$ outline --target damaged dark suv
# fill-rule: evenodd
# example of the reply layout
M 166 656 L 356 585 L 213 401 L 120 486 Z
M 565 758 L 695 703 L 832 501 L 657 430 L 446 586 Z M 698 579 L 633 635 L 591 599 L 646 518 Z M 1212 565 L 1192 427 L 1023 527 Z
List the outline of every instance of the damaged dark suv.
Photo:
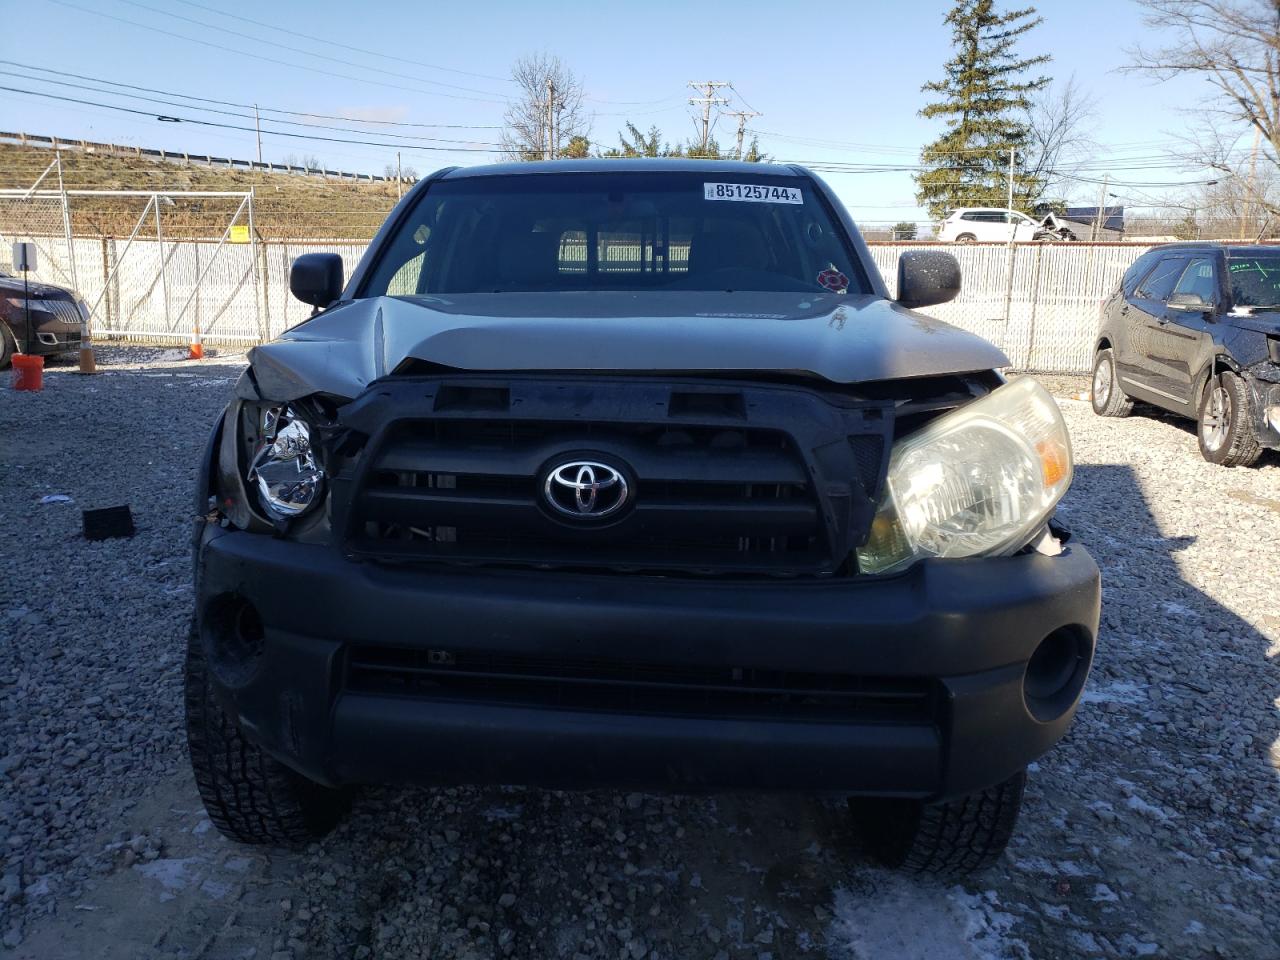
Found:
M 517 784 L 576 789 L 803 791 L 847 796 L 871 851 L 888 863 L 937 872 L 979 869 L 1000 854 L 1015 824 L 1027 765 L 1061 738 L 1073 717 L 1092 658 L 1101 597 L 1096 564 L 1052 519 L 1073 474 L 1070 440 L 1055 401 L 1030 377 L 1004 382 L 1005 357 L 989 343 L 913 311 L 956 296 L 960 270 L 947 254 L 905 253 L 892 300 L 849 216 L 822 181 L 803 169 L 717 161 L 562 161 L 439 171 L 403 198 L 344 287 L 341 261 L 327 253 L 298 257 L 290 276 L 294 295 L 323 310 L 273 343 L 257 348 L 205 450 L 195 528 L 197 602 L 186 667 L 190 756 L 209 817 L 228 837 L 251 842 L 304 843 L 334 826 L 355 784 Z
M 1096 347 L 1091 396 L 1094 411 L 1100 416 L 1123 417 L 1131 413 L 1136 399 L 1196 420 L 1200 454 L 1210 462 L 1229 467 L 1253 465 L 1266 448 L 1280 449 L 1280 247 L 1190 243 L 1159 246 L 1144 254 L 1126 272 L 1117 291 L 1104 303 Z

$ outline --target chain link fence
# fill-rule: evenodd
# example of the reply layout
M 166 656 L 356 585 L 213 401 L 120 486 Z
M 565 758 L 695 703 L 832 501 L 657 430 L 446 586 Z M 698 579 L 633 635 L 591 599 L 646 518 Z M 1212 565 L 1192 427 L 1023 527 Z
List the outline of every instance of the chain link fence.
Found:
M 1101 304 L 1115 291 L 1124 273 L 1151 246 L 1131 243 L 1032 243 L 1008 245 L 968 244 L 872 244 L 868 245 L 892 295 L 896 296 L 897 264 L 902 253 L 912 250 L 942 250 L 956 257 L 961 266 L 962 288 L 960 296 L 950 303 L 924 308 L 926 313 L 988 339 L 1004 351 L 1016 369 L 1045 373 L 1089 373 Z

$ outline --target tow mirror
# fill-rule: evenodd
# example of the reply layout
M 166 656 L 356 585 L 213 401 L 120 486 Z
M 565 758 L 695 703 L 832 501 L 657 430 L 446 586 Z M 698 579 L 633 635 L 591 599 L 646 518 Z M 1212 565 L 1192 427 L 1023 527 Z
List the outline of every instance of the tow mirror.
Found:
M 901 254 L 898 263 L 897 288 L 897 303 L 912 309 L 951 301 L 960 293 L 961 273 L 957 260 L 950 254 L 934 251 L 912 251 Z
M 1194 313 L 1207 313 L 1212 311 L 1213 307 L 1198 294 L 1192 293 L 1179 293 L 1171 296 L 1166 304 L 1170 309 Z
M 291 265 L 289 276 L 290 291 L 299 300 L 319 308 L 326 307 L 340 297 L 343 285 L 343 264 L 340 255 L 329 253 L 309 253 L 298 256 Z

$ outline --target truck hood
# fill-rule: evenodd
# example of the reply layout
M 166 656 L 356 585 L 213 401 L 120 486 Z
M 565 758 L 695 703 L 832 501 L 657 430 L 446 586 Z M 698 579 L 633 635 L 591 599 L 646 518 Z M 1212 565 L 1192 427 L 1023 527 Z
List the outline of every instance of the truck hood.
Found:
M 257 390 L 242 382 L 239 394 L 283 401 L 318 392 L 351 398 L 410 358 L 461 371 L 564 371 L 672 373 L 780 373 L 807 375 L 842 384 L 987 370 L 1008 365 L 1003 352 L 979 337 L 877 297 L 777 293 L 666 292 L 488 293 L 412 298 L 374 298 L 342 304 L 288 331 L 280 340 L 251 350 L 249 355 Z
M 31 299 L 70 299 L 74 300 L 75 296 L 70 290 L 54 285 L 30 281 L 27 287 Z M 23 297 L 24 289 L 23 280 L 19 277 L 4 275 L 0 277 L 0 295 Z

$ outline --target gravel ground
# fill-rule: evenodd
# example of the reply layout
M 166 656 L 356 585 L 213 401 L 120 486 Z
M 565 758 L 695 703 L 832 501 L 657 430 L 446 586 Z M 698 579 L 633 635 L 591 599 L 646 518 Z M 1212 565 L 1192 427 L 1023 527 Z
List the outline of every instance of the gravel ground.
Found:
M 672 958 L 1275 957 L 1280 954 L 1279 618 L 1280 458 L 1270 454 L 1256 469 L 1227 471 L 1201 461 L 1190 426 L 1150 412 L 1122 421 L 1100 421 L 1079 401 L 1063 399 L 1079 460 L 1076 482 L 1059 515 L 1102 565 L 1106 592 L 1098 660 L 1078 720 L 1066 740 L 1033 768 L 1021 825 L 1006 862 L 979 880 L 951 887 L 908 879 L 872 868 L 856 848 L 840 805 L 802 797 L 666 798 L 635 794 L 570 794 L 523 789 L 369 790 L 359 795 L 352 819 L 324 842 L 295 854 L 239 847 L 220 838 L 204 816 L 188 769 L 181 726 L 181 655 L 190 604 L 189 503 L 197 452 L 243 361 L 234 357 L 182 363 L 176 351 L 103 350 L 101 375 L 89 378 L 55 365 L 40 395 L 0 390 L 0 518 L 4 577 L 0 584 L 0 756 L 1 955 L 20 957 L 549 957 Z M 79 536 L 80 509 L 131 503 L 139 532 L 131 539 L 88 543 Z M 1050 382 L 1064 399 L 1083 387 L 1082 379 Z M 55 493 L 75 502 L 40 504 Z

